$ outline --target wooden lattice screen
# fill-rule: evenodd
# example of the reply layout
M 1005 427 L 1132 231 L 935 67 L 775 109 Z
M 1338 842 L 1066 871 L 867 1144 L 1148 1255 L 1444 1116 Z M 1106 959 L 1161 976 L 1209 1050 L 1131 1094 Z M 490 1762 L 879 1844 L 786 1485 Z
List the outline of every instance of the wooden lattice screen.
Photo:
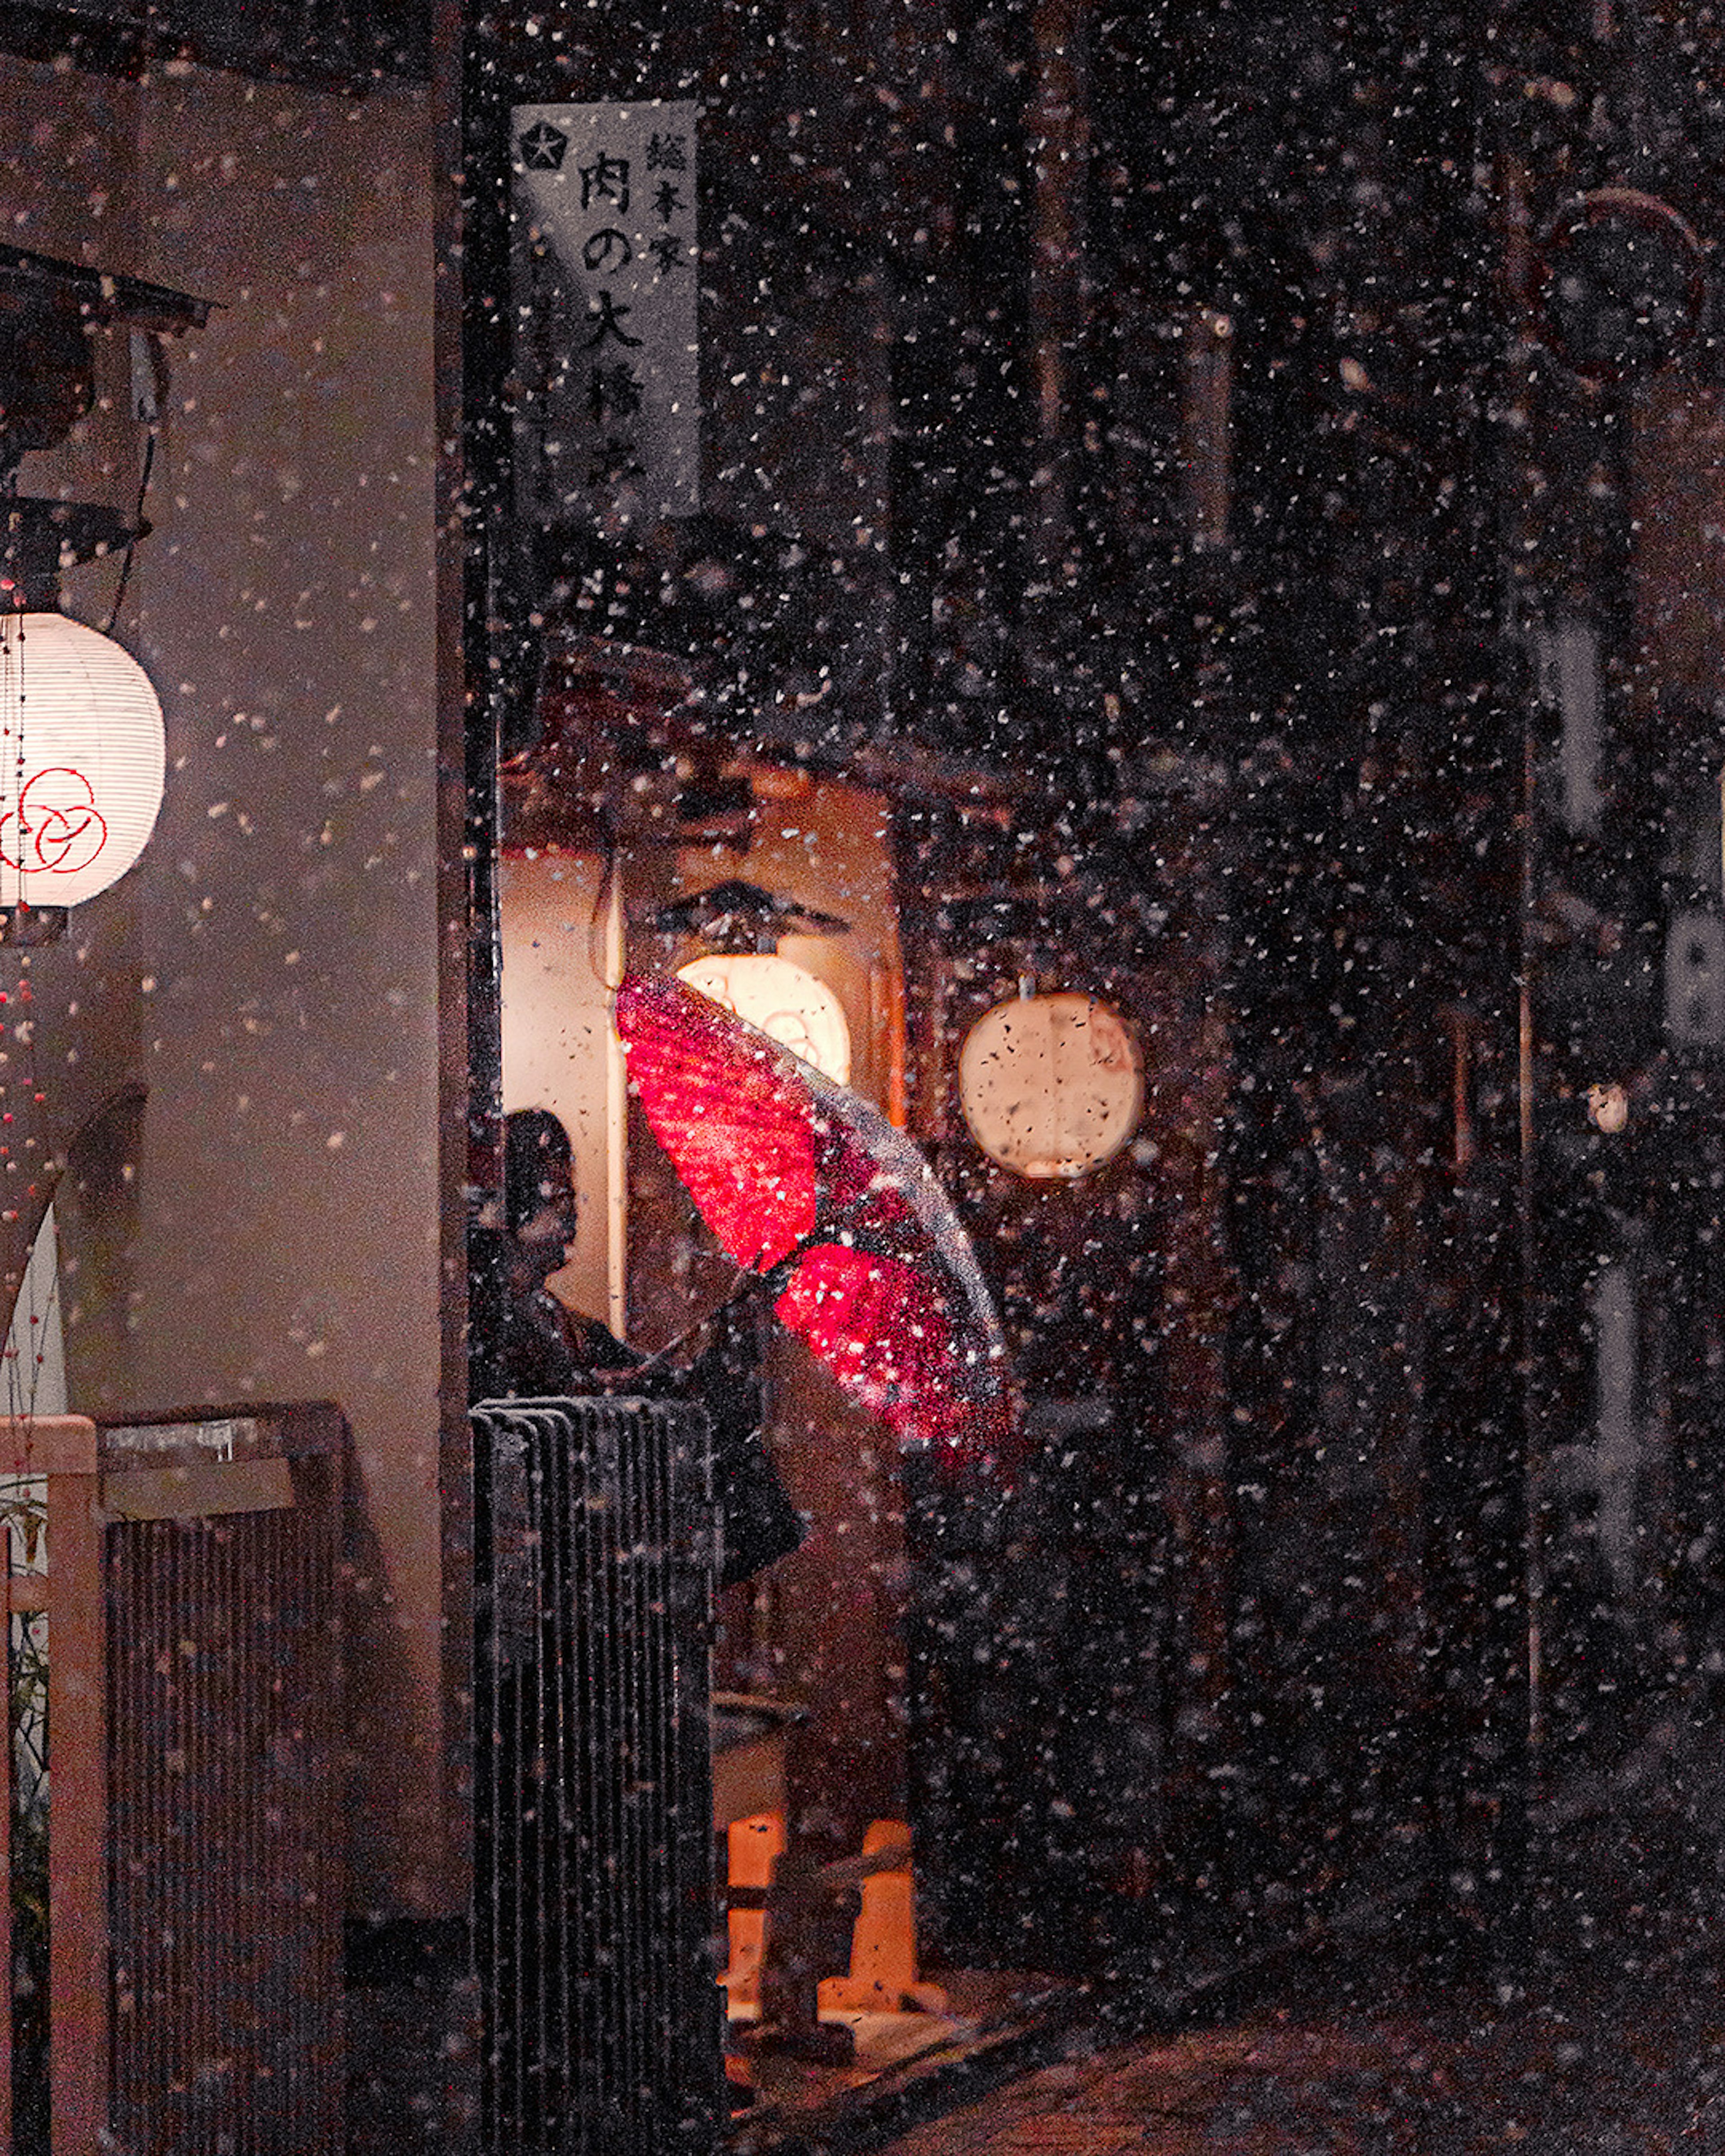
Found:
M 47 2036 L 15 2061 L 14 2037 L 31 2024 L 18 1995 L 0 2015 L 0 2156 L 337 2156 L 343 2143 L 341 1931 L 345 1803 L 339 1570 L 345 1426 L 337 1409 L 316 1405 L 195 1412 L 102 1428 L 74 1416 L 0 1422 L 0 1471 L 14 1491 L 7 1589 L 13 1629 L 12 1743 L 0 1745 L 0 1851 L 13 1892 L 0 1897 L 0 1969 L 14 1969 L 13 1908 L 30 1912 L 32 1883 L 18 1868 L 41 1859 L 36 1811 L 16 1804 L 15 1764 L 46 1747 Z M 31 1702 L 16 1630 L 46 1618 L 46 1700 Z M 15 1848 L 11 1829 L 28 1819 L 33 1831 Z

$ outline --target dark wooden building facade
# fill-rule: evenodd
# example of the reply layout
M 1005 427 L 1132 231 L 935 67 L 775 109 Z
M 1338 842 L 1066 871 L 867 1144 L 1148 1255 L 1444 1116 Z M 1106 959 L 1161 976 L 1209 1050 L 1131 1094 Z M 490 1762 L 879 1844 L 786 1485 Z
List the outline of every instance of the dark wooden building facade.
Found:
M 1714 371 L 1707 26 L 1582 11 L 1107 10 L 1059 0 L 901 12 L 782 8 L 477 12 L 468 27 L 471 483 L 499 484 L 508 326 L 482 305 L 508 240 L 500 114 L 506 101 L 692 96 L 701 102 L 705 488 L 698 518 L 619 532 L 492 527 L 477 665 L 506 744 L 530 739 L 536 613 L 580 590 L 609 636 L 674 655 L 705 695 L 694 737 L 634 757 L 825 777 L 873 788 L 886 805 L 903 971 L 906 1115 L 961 1204 L 997 1289 L 1024 1389 L 1030 1455 L 1009 1496 L 904 1476 L 906 1765 L 941 1949 L 958 1959 L 1110 1967 L 1194 1922 L 1250 1937 L 1374 1894 L 1415 1902 L 1439 1933 L 1504 1938 L 1538 1901 L 1556 1821 L 1581 1815 L 1639 1746 L 1686 1748 L 1711 1710 L 1712 1019 L 1672 1018 L 1673 938 L 1716 932 L 1717 721 L 1697 687 L 1717 638 L 1689 597 Z M 1145 1053 L 1147 1108 L 1137 1143 L 1086 1178 L 1029 1185 L 981 1155 L 957 1105 L 957 1050 L 974 1018 L 1024 982 L 1100 993 L 1129 1018 Z

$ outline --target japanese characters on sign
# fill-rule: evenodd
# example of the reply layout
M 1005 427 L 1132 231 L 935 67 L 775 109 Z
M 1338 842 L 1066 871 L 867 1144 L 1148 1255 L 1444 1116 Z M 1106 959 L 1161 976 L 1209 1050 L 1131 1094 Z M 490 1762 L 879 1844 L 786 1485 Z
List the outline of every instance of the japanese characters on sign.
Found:
M 652 517 L 693 514 L 699 506 L 699 409 L 696 203 L 696 103 L 657 101 L 636 105 L 532 105 L 514 107 L 511 128 L 516 219 L 516 496 L 521 511 L 543 522 L 582 516 Z

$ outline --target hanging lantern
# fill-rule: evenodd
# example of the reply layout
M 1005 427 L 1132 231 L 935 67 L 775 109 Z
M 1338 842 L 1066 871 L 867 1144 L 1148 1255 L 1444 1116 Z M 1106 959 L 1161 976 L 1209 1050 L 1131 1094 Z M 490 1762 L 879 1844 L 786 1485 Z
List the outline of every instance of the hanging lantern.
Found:
M 972 1027 L 961 1051 L 958 1077 L 961 1106 L 977 1143 L 995 1163 L 1031 1180 L 1071 1180 L 1112 1158 L 1137 1130 L 1144 1103 L 1142 1063 L 1135 1040 L 1122 1017 L 1100 999 L 1081 993 L 1035 993 L 1026 991 L 990 1009 Z
M 57 613 L 31 611 L 0 616 L 0 908 L 59 909 L 83 901 L 116 882 L 136 860 L 151 835 L 162 798 L 165 771 L 164 724 L 159 703 L 145 670 L 113 640 Z
M 826 984 L 793 962 L 769 952 L 708 955 L 680 967 L 678 977 L 702 994 L 761 1029 L 838 1084 L 849 1085 L 851 1056 L 850 1030 L 842 1004 Z

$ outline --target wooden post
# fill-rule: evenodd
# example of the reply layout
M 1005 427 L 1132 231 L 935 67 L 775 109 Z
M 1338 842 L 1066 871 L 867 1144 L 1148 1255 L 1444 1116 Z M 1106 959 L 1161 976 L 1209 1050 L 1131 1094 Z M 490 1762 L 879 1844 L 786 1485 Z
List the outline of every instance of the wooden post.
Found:
M 1233 1647 L 1230 1633 L 1234 1532 L 1228 1469 L 1230 1431 L 1224 1346 L 1235 1286 L 1222 1244 L 1222 1188 L 1217 1163 L 1231 1070 L 1226 1014 L 1209 994 L 1201 1016 L 1189 1038 L 1182 1112 L 1164 1141 L 1162 1168 L 1172 1210 L 1163 1285 L 1168 1321 L 1166 1384 L 1174 1409 L 1165 1502 L 1180 1558 L 1174 1578 L 1172 1671 L 1178 1738 L 1168 1781 L 1171 1812 L 1186 1824 L 1184 1863 L 1200 1876 L 1209 1873 L 1225 1847 L 1227 1785 L 1210 1770 L 1240 1755 L 1230 1727 Z
M 1194 552 L 1214 554 L 1224 551 L 1229 543 L 1232 489 L 1230 408 L 1233 392 L 1233 326 L 1228 315 L 1207 306 L 1189 315 L 1183 322 L 1182 458 L 1188 536 Z
M 604 1054 L 605 1084 L 605 1168 L 607 1241 L 608 1323 L 618 1339 L 627 1338 L 629 1317 L 628 1287 L 628 1209 L 629 1188 L 627 1073 L 619 1039 L 614 1027 L 608 1029 Z M 608 862 L 603 893 L 605 983 L 613 988 L 621 980 L 627 959 L 623 863 L 620 855 L 614 855 Z
M 8 1591 L 0 1599 L 0 1620 L 6 1625 L 3 1650 L 0 1650 L 0 1701 L 5 1703 L 0 1715 L 0 2156 L 13 2156 L 13 1944 L 11 1917 L 13 1742 L 10 1712 L 11 1687 L 9 1649 L 11 1616 L 12 1538 L 10 1530 L 0 1526 L 4 1553 L 0 1571 Z
M 50 2072 L 54 2156 L 100 2156 L 108 2130 L 109 1994 L 106 1856 L 107 1806 L 105 1606 L 95 1426 L 85 1417 L 8 1418 L 0 1422 L 0 1473 L 48 1480 L 49 1730 L 51 1783 L 49 1866 Z M 9 2065 L 10 1984 L 3 2020 Z

